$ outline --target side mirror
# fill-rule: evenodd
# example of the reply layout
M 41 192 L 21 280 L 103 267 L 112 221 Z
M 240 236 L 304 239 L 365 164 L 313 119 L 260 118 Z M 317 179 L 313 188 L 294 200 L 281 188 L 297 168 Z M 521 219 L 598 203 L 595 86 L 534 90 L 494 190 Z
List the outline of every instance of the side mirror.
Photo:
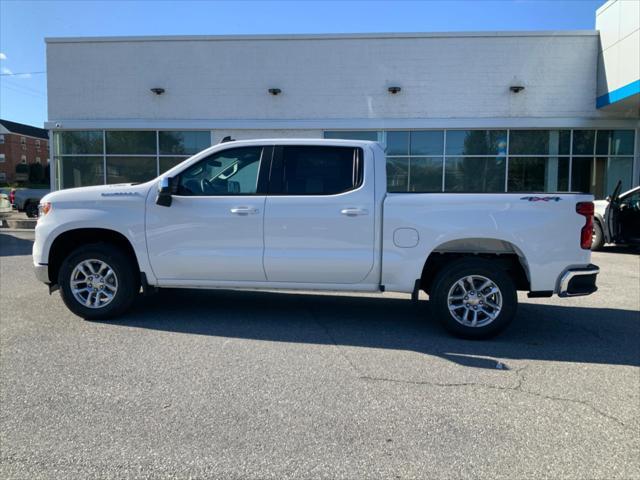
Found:
M 156 199 L 156 204 L 160 206 L 170 207 L 172 203 L 173 185 L 173 178 L 169 177 L 164 177 L 158 185 L 158 193 Z
M 611 196 L 608 196 L 604 199 L 608 202 L 611 202 Z

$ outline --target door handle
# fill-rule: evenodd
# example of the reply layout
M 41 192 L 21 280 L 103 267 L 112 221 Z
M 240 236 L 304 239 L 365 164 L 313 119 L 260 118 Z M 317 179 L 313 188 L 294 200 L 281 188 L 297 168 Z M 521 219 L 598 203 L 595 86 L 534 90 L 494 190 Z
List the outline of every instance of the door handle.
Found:
M 252 207 L 239 206 L 241 207 L 234 207 L 230 209 L 231 214 L 242 215 L 256 214 L 260 211 L 256 208 Z
M 368 215 L 368 211 L 367 209 L 357 208 L 345 208 L 340 211 L 341 215 L 351 216 Z

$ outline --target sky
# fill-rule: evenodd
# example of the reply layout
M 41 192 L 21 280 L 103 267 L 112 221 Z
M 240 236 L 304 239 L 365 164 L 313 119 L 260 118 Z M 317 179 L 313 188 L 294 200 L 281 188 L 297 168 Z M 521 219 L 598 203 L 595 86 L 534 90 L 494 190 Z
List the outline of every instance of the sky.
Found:
M 155 0 L 137 1 L 115 0 L 108 1 L 0 0 L 0 118 L 42 127 L 47 118 L 45 38 L 50 37 L 161 35 L 269 34 L 298 33 L 428 32 L 454 31 L 557 30 L 594 29 L 596 10 L 605 0 L 460 0 L 369 1 L 365 0 L 285 1 L 181 1 Z

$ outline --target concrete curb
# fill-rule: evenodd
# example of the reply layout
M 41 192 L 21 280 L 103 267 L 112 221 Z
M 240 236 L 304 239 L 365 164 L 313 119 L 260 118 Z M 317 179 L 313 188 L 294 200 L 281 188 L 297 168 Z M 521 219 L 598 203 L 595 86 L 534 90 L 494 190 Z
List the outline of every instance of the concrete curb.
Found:
M 2 223 L 7 225 L 11 229 L 35 229 L 37 221 L 36 219 L 5 219 Z

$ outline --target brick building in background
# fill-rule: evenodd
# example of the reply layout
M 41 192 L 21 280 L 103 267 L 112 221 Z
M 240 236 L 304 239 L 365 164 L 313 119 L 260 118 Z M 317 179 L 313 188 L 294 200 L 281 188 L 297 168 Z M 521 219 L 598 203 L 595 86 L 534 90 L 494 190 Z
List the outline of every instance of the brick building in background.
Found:
M 0 184 L 5 183 L 10 183 L 16 181 L 16 165 L 21 164 L 27 164 L 40 163 L 45 169 L 49 160 L 48 131 L 43 129 L 23 124 L 0 119 Z

